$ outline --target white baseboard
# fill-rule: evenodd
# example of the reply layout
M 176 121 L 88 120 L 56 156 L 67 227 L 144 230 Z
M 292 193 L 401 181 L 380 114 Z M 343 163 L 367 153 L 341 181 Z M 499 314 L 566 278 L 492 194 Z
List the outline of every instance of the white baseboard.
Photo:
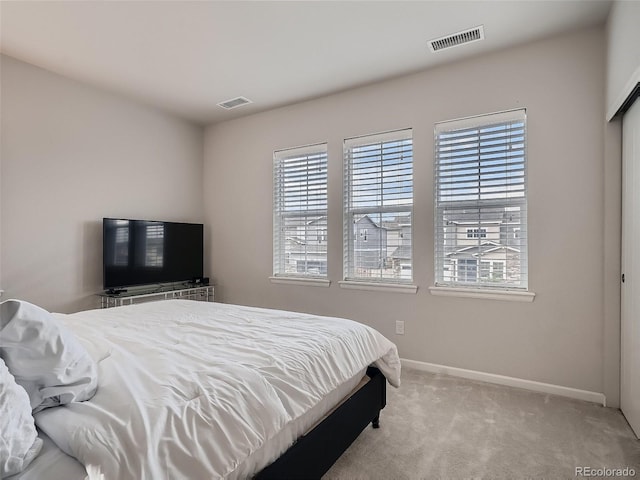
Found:
M 563 396 L 599 404 L 606 406 L 606 396 L 602 393 L 594 392 L 518 378 L 505 376 L 460 368 L 405 359 L 401 359 L 402 366 L 432 373 L 449 375 L 474 380 L 524 389 L 539 392 Z

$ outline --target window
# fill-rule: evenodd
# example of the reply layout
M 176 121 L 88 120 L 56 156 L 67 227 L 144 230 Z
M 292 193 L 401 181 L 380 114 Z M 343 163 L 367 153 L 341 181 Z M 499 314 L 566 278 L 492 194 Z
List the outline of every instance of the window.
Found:
M 434 171 L 435 219 L 435 286 L 467 286 L 477 288 L 527 289 L 527 241 L 526 116 L 525 109 L 439 123 L 435 127 L 435 167 Z
M 413 199 L 413 163 L 412 130 L 408 129 L 375 135 L 347 139 L 344 143 L 344 280 L 392 283 L 410 283 L 412 279 L 412 221 Z
M 486 238 L 486 229 L 482 228 L 482 229 L 475 228 L 477 229 L 467 229 L 467 238 Z
M 325 143 L 311 146 L 279 151 L 274 152 L 274 229 L 273 248 L 274 276 L 297 277 L 327 277 L 327 147 Z
M 477 259 L 459 259 L 457 262 L 457 270 L 459 278 L 457 279 L 461 282 L 468 282 L 475 281 L 477 277 Z
M 145 250 L 144 261 L 145 267 L 162 267 L 164 258 L 164 225 L 159 224 L 145 225 Z
M 118 225 L 115 229 L 115 247 L 112 252 L 114 256 L 113 261 L 113 266 L 127 266 L 129 257 L 129 232 L 128 221 L 124 220 L 116 220 L 116 225 Z

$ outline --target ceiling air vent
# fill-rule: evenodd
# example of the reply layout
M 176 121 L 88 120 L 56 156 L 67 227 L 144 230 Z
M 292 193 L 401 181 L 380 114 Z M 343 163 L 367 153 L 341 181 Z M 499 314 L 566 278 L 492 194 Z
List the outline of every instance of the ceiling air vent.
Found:
M 232 99 L 222 102 L 218 104 L 217 105 L 225 109 L 231 109 L 239 107 L 247 104 L 252 103 L 252 101 L 244 97 L 237 97 Z
M 450 35 L 429 41 L 429 47 L 432 52 L 437 52 L 446 49 L 484 39 L 484 33 L 483 26 L 479 26 Z

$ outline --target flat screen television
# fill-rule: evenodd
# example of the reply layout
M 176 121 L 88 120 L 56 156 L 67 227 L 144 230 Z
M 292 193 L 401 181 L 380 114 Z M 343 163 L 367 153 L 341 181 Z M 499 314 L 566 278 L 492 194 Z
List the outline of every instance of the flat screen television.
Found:
M 198 280 L 203 277 L 203 224 L 124 219 L 103 218 L 103 282 L 105 290 L 114 290 L 132 286 L 173 283 Z

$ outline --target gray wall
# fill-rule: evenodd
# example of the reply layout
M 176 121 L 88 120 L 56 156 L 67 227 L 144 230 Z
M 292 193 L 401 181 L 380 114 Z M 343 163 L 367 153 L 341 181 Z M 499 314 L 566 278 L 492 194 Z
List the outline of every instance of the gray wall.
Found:
M 201 128 L 157 110 L 65 78 L 6 56 L 1 56 L 1 126 L 2 136 L 0 174 L 0 287 L 6 291 L 2 298 L 19 298 L 31 301 L 51 310 L 68 312 L 97 306 L 95 293 L 102 289 L 102 216 L 186 221 L 203 221 L 202 186 L 203 132 Z
M 605 186 L 605 154 L 615 154 L 616 148 L 606 143 L 616 132 L 605 132 L 605 29 L 595 27 L 319 99 L 211 126 L 206 130 L 204 176 L 205 222 L 213 226 L 209 272 L 217 284 L 216 296 L 223 301 L 355 318 L 376 328 L 397 343 L 403 358 L 488 372 L 605 393 L 604 333 L 607 322 L 619 321 L 604 314 L 614 298 L 604 299 L 605 258 L 613 263 L 620 248 L 607 237 L 605 217 L 620 218 L 619 204 L 614 201 L 620 185 L 611 180 L 615 165 Z M 433 284 L 433 203 L 432 198 L 433 124 L 438 121 L 526 106 L 528 115 L 529 207 L 529 286 L 538 295 L 533 303 L 524 303 L 431 296 L 427 287 Z M 414 128 L 415 195 L 414 224 L 414 276 L 419 289 L 416 295 L 340 289 L 342 268 L 342 140 L 349 137 L 408 127 Z M 326 141 L 329 149 L 329 288 L 273 284 L 268 280 L 272 267 L 272 156 L 273 150 Z M 405 336 L 395 336 L 394 321 L 405 319 Z M 615 378 L 609 389 L 617 391 Z

